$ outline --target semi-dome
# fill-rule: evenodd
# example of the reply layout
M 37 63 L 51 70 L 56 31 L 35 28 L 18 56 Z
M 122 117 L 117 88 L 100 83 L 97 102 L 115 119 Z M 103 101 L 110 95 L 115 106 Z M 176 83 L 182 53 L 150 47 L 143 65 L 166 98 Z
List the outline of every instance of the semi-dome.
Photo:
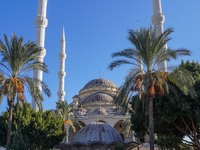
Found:
M 76 135 L 73 141 L 74 142 L 88 143 L 95 142 L 109 143 L 116 142 L 123 142 L 123 141 L 120 135 L 114 128 L 107 124 L 100 122 L 96 122 L 89 124 L 82 128 Z
M 108 94 L 104 93 L 96 93 L 92 95 L 91 95 L 81 102 L 81 105 L 95 103 L 113 103 L 113 97 Z
M 95 79 L 90 81 L 82 88 L 84 89 L 96 86 L 110 87 L 117 88 L 116 84 L 111 81 L 107 79 Z
M 91 114 L 96 115 L 107 115 L 108 113 L 105 108 L 101 108 L 103 107 L 95 109 L 93 113 Z

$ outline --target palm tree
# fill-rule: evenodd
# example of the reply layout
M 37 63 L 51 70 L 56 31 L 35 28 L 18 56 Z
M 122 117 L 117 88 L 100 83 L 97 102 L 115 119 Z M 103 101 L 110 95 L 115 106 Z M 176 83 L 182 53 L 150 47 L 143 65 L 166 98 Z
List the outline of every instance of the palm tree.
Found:
M 190 55 L 190 51 L 185 49 L 181 49 L 173 50 L 169 49 L 163 50 L 163 47 L 172 39 L 168 36 L 174 31 L 170 28 L 164 31 L 162 34 L 158 35 L 156 30 L 154 30 L 150 25 L 149 29 L 144 28 L 136 31 L 132 30 L 129 31 L 129 41 L 136 47 L 134 48 L 126 49 L 122 51 L 118 52 L 112 54 L 112 58 L 117 57 L 122 57 L 122 59 L 117 60 L 110 63 L 111 64 L 107 67 L 111 70 L 122 65 L 127 64 L 131 65 L 133 67 L 129 71 L 126 77 L 126 80 L 121 88 L 120 92 L 117 96 L 115 100 L 116 103 L 124 107 L 124 111 L 128 110 L 127 109 L 127 105 L 131 99 L 131 95 L 135 92 L 139 93 L 141 99 L 146 99 L 149 104 L 148 106 L 149 112 L 149 121 L 150 143 L 150 149 L 153 150 L 154 148 L 154 132 L 153 109 L 153 100 L 156 93 L 160 95 L 164 95 L 165 91 L 168 92 L 168 88 L 167 79 L 172 80 L 178 85 L 183 85 L 176 81 L 184 82 L 181 79 L 186 79 L 191 80 L 193 79 L 189 77 L 182 71 L 177 69 L 178 74 L 175 75 L 180 79 L 174 81 L 173 76 L 167 77 L 167 72 L 162 72 L 162 70 L 158 70 L 157 67 L 163 60 L 169 61 L 173 59 L 176 60 L 178 56 L 183 55 Z M 142 65 L 144 69 L 138 69 L 136 64 Z M 137 60 L 141 57 L 141 61 Z
M 5 45 L 1 40 L 0 43 L 0 52 L 1 56 L 0 69 L 0 105 L 4 96 L 7 98 L 7 102 L 9 107 L 9 115 L 7 135 L 7 144 L 11 143 L 10 142 L 11 137 L 12 117 L 12 112 L 14 104 L 16 98 L 16 96 L 18 100 L 23 101 L 24 99 L 24 94 L 25 86 L 28 91 L 29 91 L 31 95 L 36 101 L 40 108 L 41 109 L 42 108 L 41 103 L 43 99 L 42 93 L 41 93 L 39 87 L 34 83 L 38 82 L 41 84 L 45 94 L 49 97 L 51 95 L 50 91 L 45 83 L 41 81 L 34 79 L 30 76 L 30 72 L 34 69 L 43 70 L 41 71 L 48 72 L 47 67 L 45 64 L 36 60 L 36 54 L 42 51 L 41 50 L 41 49 L 36 46 L 37 45 L 32 42 L 28 41 L 27 43 L 23 44 L 24 40 L 22 36 L 19 38 L 14 34 L 13 34 L 11 39 L 9 39 L 5 34 L 4 37 Z
M 75 114 L 72 111 L 72 105 L 68 105 L 68 103 L 65 99 L 65 101 L 59 100 L 60 101 L 56 102 L 56 113 L 61 115 L 63 119 L 64 125 L 64 129 L 65 129 L 67 134 L 66 143 L 70 142 L 68 141 L 69 133 L 69 128 L 71 127 L 74 132 L 76 132 L 76 128 L 75 128 L 74 124 L 78 124 L 81 127 L 76 118 L 77 118 Z

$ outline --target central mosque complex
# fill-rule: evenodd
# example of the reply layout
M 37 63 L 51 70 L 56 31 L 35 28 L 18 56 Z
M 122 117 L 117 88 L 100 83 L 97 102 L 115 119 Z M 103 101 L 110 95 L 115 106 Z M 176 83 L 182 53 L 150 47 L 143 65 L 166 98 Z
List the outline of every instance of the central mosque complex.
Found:
M 127 149 L 133 149 L 143 142 L 143 147 L 145 147 L 145 143 L 149 143 L 149 135 L 142 138 L 135 138 L 133 130 L 128 133 L 129 134 L 124 134 L 122 130 L 122 124 L 124 120 L 130 119 L 130 114 L 122 114 L 122 108 L 114 103 L 114 97 L 120 89 L 111 81 L 107 79 L 100 78 L 98 79 L 92 79 L 80 90 L 78 94 L 74 96 L 72 104 L 73 108 L 73 113 L 76 115 L 79 122 L 83 127 L 81 130 L 80 127 L 76 126 L 76 132 L 73 132 L 70 127 L 67 128 L 68 136 L 66 144 L 60 144 L 59 149 L 82 150 L 114 150 L 114 145 L 118 144 L 122 144 Z M 35 18 L 36 32 L 36 43 L 42 50 L 37 56 L 38 61 L 42 62 L 46 54 L 46 51 L 44 47 L 45 35 L 45 30 L 48 24 L 48 21 L 46 17 L 47 7 L 47 0 L 38 0 L 38 8 L 37 17 Z M 57 93 L 58 99 L 64 101 L 65 91 L 64 92 L 65 70 L 65 61 L 66 57 L 65 48 L 65 32 L 63 26 L 63 30 L 60 43 L 60 51 L 58 56 L 60 61 L 59 66 L 58 79 L 59 77 L 59 88 Z M 153 10 L 153 15 L 151 19 L 153 24 L 155 28 L 157 28 L 159 33 L 163 33 L 163 25 L 165 18 L 162 12 L 161 4 L 161 0 L 152 0 Z M 43 72 L 39 70 L 34 70 L 33 77 L 37 79 L 42 81 Z M 166 72 L 166 61 L 163 61 L 158 68 Z M 36 110 L 38 110 L 38 106 L 34 99 L 32 99 L 32 107 Z M 138 65 L 138 69 L 142 69 L 142 65 Z M 142 61 L 139 57 L 138 62 Z M 41 85 L 38 85 L 40 88 L 41 90 Z M 167 48 L 165 46 L 163 49 Z

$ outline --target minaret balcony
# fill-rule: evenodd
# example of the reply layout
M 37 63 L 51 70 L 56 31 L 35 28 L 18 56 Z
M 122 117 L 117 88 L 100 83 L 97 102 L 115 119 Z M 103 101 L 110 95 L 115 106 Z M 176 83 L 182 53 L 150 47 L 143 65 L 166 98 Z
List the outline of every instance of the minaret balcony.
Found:
M 65 94 L 65 91 L 58 91 L 57 94 L 59 97 L 65 96 L 66 92 Z
M 41 51 L 37 53 L 37 57 L 41 57 L 43 59 L 46 55 L 46 49 L 44 47 L 40 47 L 42 50 Z
M 66 57 L 66 53 L 63 52 L 58 54 L 59 59 L 65 59 Z
M 151 17 L 151 20 L 154 25 L 158 23 L 164 23 L 165 19 L 165 17 L 163 13 L 159 13 L 159 12 L 155 14 Z
M 41 26 L 45 28 L 47 27 L 48 23 L 48 22 L 47 18 L 46 18 L 42 16 L 37 16 L 35 19 L 35 23 L 36 27 Z
M 66 72 L 62 71 L 59 71 L 58 74 L 59 77 L 65 77 L 66 76 Z

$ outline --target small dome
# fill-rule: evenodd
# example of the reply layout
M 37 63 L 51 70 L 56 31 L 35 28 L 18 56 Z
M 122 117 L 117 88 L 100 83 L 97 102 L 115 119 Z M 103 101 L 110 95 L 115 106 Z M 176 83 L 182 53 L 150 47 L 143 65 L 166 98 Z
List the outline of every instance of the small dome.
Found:
M 71 142 L 80 142 L 84 143 L 97 142 L 109 143 L 118 141 L 119 142 L 123 142 L 123 141 L 120 135 L 114 128 L 107 124 L 100 122 L 96 122 L 89 124 L 82 128 L 76 135 L 73 141 Z
M 97 110 L 96 108 L 92 114 L 95 115 L 107 115 L 108 113 L 105 108 L 97 108 Z
M 83 89 L 92 87 L 97 86 L 103 86 L 104 88 L 104 86 L 117 88 L 116 84 L 109 80 L 105 79 L 96 79 L 89 81 L 83 88 Z
M 113 103 L 113 97 L 105 93 L 96 93 L 92 95 L 91 95 L 81 102 L 81 106 L 82 105 L 89 103 L 89 104 L 92 103 Z

